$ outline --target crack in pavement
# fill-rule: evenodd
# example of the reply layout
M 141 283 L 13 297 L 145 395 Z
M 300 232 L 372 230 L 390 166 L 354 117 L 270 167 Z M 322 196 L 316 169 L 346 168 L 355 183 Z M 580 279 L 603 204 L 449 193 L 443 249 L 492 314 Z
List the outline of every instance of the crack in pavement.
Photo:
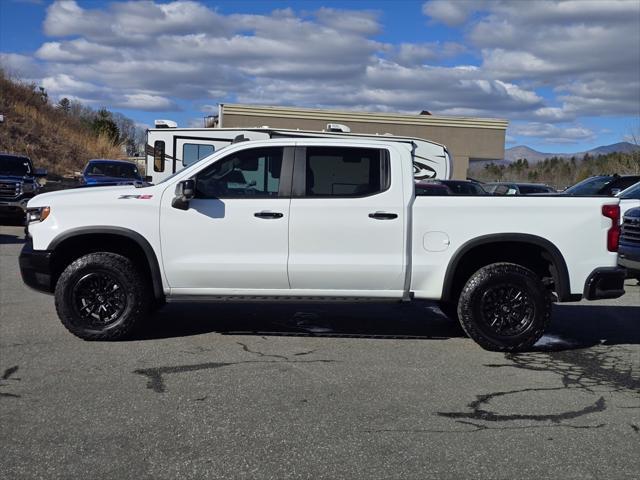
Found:
M 257 355 L 260 357 L 264 357 L 277 358 L 287 361 L 290 359 L 286 356 L 275 354 L 266 354 L 262 352 L 258 351 L 251 350 L 247 345 L 241 342 L 236 342 L 236 344 L 240 345 L 245 352 Z
M 135 369 L 132 373 L 148 377 L 147 388 L 157 393 L 163 393 L 167 390 L 164 380 L 164 375 L 178 373 L 190 372 L 194 371 L 220 368 L 233 365 L 265 363 L 276 364 L 313 363 L 333 363 L 337 360 L 322 359 L 316 360 L 291 360 L 286 357 L 278 355 L 267 355 L 260 352 L 255 352 L 249 349 L 243 344 L 241 344 L 247 352 L 256 354 L 262 357 L 270 357 L 277 358 L 277 360 L 252 360 L 233 362 L 209 362 L 198 364 L 174 366 L 168 366 L 140 369 Z
M 603 427 L 607 425 L 604 423 L 593 425 L 586 425 L 580 426 L 565 424 L 539 425 L 514 426 L 508 427 L 496 427 L 484 425 L 460 420 L 455 423 L 476 427 L 471 430 L 452 430 L 430 429 L 374 429 L 362 430 L 367 433 L 470 433 L 487 430 L 518 430 L 534 428 L 542 429 L 547 428 L 589 429 L 595 429 Z
M 6 380 L 20 381 L 20 378 L 10 378 L 19 370 L 19 366 L 15 365 L 6 369 L 5 370 L 0 378 L 0 381 L 8 381 Z M 10 393 L 0 392 L 0 397 L 21 398 L 21 396 L 17 394 Z M 0 387 L 8 386 L 8 383 L 0 383 Z
M 552 391 L 564 390 L 566 387 L 558 387 L 554 388 L 528 388 L 503 392 L 497 392 L 476 396 L 476 400 L 467 405 L 473 412 L 437 412 L 436 415 L 451 418 L 464 418 L 494 422 L 499 422 L 517 420 L 544 421 L 550 421 L 554 423 L 558 423 L 564 420 L 577 418 L 591 413 L 604 411 L 606 408 L 604 397 L 600 397 L 594 404 L 575 411 L 568 411 L 557 414 L 498 414 L 481 408 L 481 405 L 487 404 L 493 399 L 499 397 L 513 394 L 529 392 Z
M 607 393 L 618 392 L 626 392 L 637 395 L 640 390 L 640 376 L 632 358 L 630 362 L 624 356 L 633 353 L 623 348 L 612 349 L 606 346 L 597 346 L 591 349 L 585 349 L 561 351 L 540 351 L 517 354 L 511 353 L 505 354 L 505 359 L 512 363 L 500 364 L 485 364 L 490 368 L 512 368 L 522 370 L 554 373 L 560 377 L 562 387 L 532 388 L 476 395 L 476 399 L 466 406 L 471 411 L 451 412 L 435 412 L 439 416 L 455 419 L 468 419 L 492 423 L 522 420 L 536 422 L 548 421 L 556 424 L 590 414 L 603 412 L 607 407 L 604 397 L 600 396 L 594 403 L 581 409 L 554 414 L 527 414 L 497 413 L 489 410 L 485 407 L 495 398 L 521 393 L 552 391 L 559 391 L 567 389 L 577 389 L 594 394 L 606 389 Z M 490 425 L 481 425 L 483 429 L 497 428 Z M 473 423 L 454 420 L 458 423 Z M 623 408 L 639 408 L 637 407 L 619 407 Z
M 2 380 L 6 380 L 10 378 L 12 375 L 18 371 L 19 367 L 16 365 L 5 370 L 1 378 Z

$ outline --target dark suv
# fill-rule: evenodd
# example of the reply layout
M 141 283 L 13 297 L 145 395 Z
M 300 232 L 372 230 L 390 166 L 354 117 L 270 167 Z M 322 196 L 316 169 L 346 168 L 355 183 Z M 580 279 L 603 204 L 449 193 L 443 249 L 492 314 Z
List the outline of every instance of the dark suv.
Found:
M 618 263 L 622 266 L 626 267 L 629 273 L 629 276 L 634 277 L 640 280 L 640 207 L 628 210 L 625 214 L 621 229 L 618 254 L 619 258 Z
M 46 170 L 35 170 L 29 157 L 4 153 L 0 153 L 0 214 L 6 214 L 25 215 L 27 202 L 38 193 L 41 187 L 36 178 L 47 176 Z
M 564 195 L 587 196 L 614 196 L 623 190 L 640 181 L 640 176 L 636 175 L 627 175 L 623 176 L 617 175 L 601 175 L 588 178 L 568 188 L 561 193 Z

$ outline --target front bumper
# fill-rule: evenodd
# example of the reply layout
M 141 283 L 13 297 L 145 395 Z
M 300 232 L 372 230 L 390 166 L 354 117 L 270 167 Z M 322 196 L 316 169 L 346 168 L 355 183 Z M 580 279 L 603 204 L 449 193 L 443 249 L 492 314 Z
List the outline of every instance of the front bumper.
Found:
M 26 197 L 13 200 L 0 199 L 0 211 L 6 212 L 19 213 L 25 214 L 26 212 L 28 201 L 33 197 Z
M 618 264 L 628 269 L 632 275 L 640 275 L 640 244 L 635 244 L 633 245 L 621 242 L 619 246 L 618 257 Z
M 19 264 L 22 278 L 25 284 L 30 287 L 41 292 L 48 293 L 53 293 L 51 262 L 52 258 L 52 252 L 44 250 L 33 250 L 33 242 L 31 237 L 27 237 L 26 241 L 19 256 Z
M 624 294 L 624 283 L 626 276 L 626 269 L 621 267 L 601 267 L 593 271 L 589 276 L 585 284 L 583 297 L 588 300 L 609 299 L 618 298 Z

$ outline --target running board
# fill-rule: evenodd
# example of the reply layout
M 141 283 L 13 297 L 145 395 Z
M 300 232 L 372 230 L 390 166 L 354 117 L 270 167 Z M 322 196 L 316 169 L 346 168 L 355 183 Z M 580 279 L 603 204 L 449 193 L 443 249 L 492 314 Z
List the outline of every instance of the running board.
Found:
M 399 303 L 403 301 L 403 298 L 376 297 L 345 297 L 323 296 L 264 296 L 242 295 L 174 295 L 165 298 L 168 303 L 184 302 L 203 303 L 239 303 L 258 302 L 281 303 Z

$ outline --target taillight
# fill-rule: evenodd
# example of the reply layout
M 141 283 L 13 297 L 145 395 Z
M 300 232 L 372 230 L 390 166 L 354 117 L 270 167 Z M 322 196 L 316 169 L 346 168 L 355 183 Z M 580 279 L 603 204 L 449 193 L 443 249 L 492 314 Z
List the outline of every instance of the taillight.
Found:
M 611 252 L 617 252 L 620 235 L 620 209 L 619 205 L 602 205 L 602 215 L 612 220 L 612 224 L 607 233 L 607 249 Z

